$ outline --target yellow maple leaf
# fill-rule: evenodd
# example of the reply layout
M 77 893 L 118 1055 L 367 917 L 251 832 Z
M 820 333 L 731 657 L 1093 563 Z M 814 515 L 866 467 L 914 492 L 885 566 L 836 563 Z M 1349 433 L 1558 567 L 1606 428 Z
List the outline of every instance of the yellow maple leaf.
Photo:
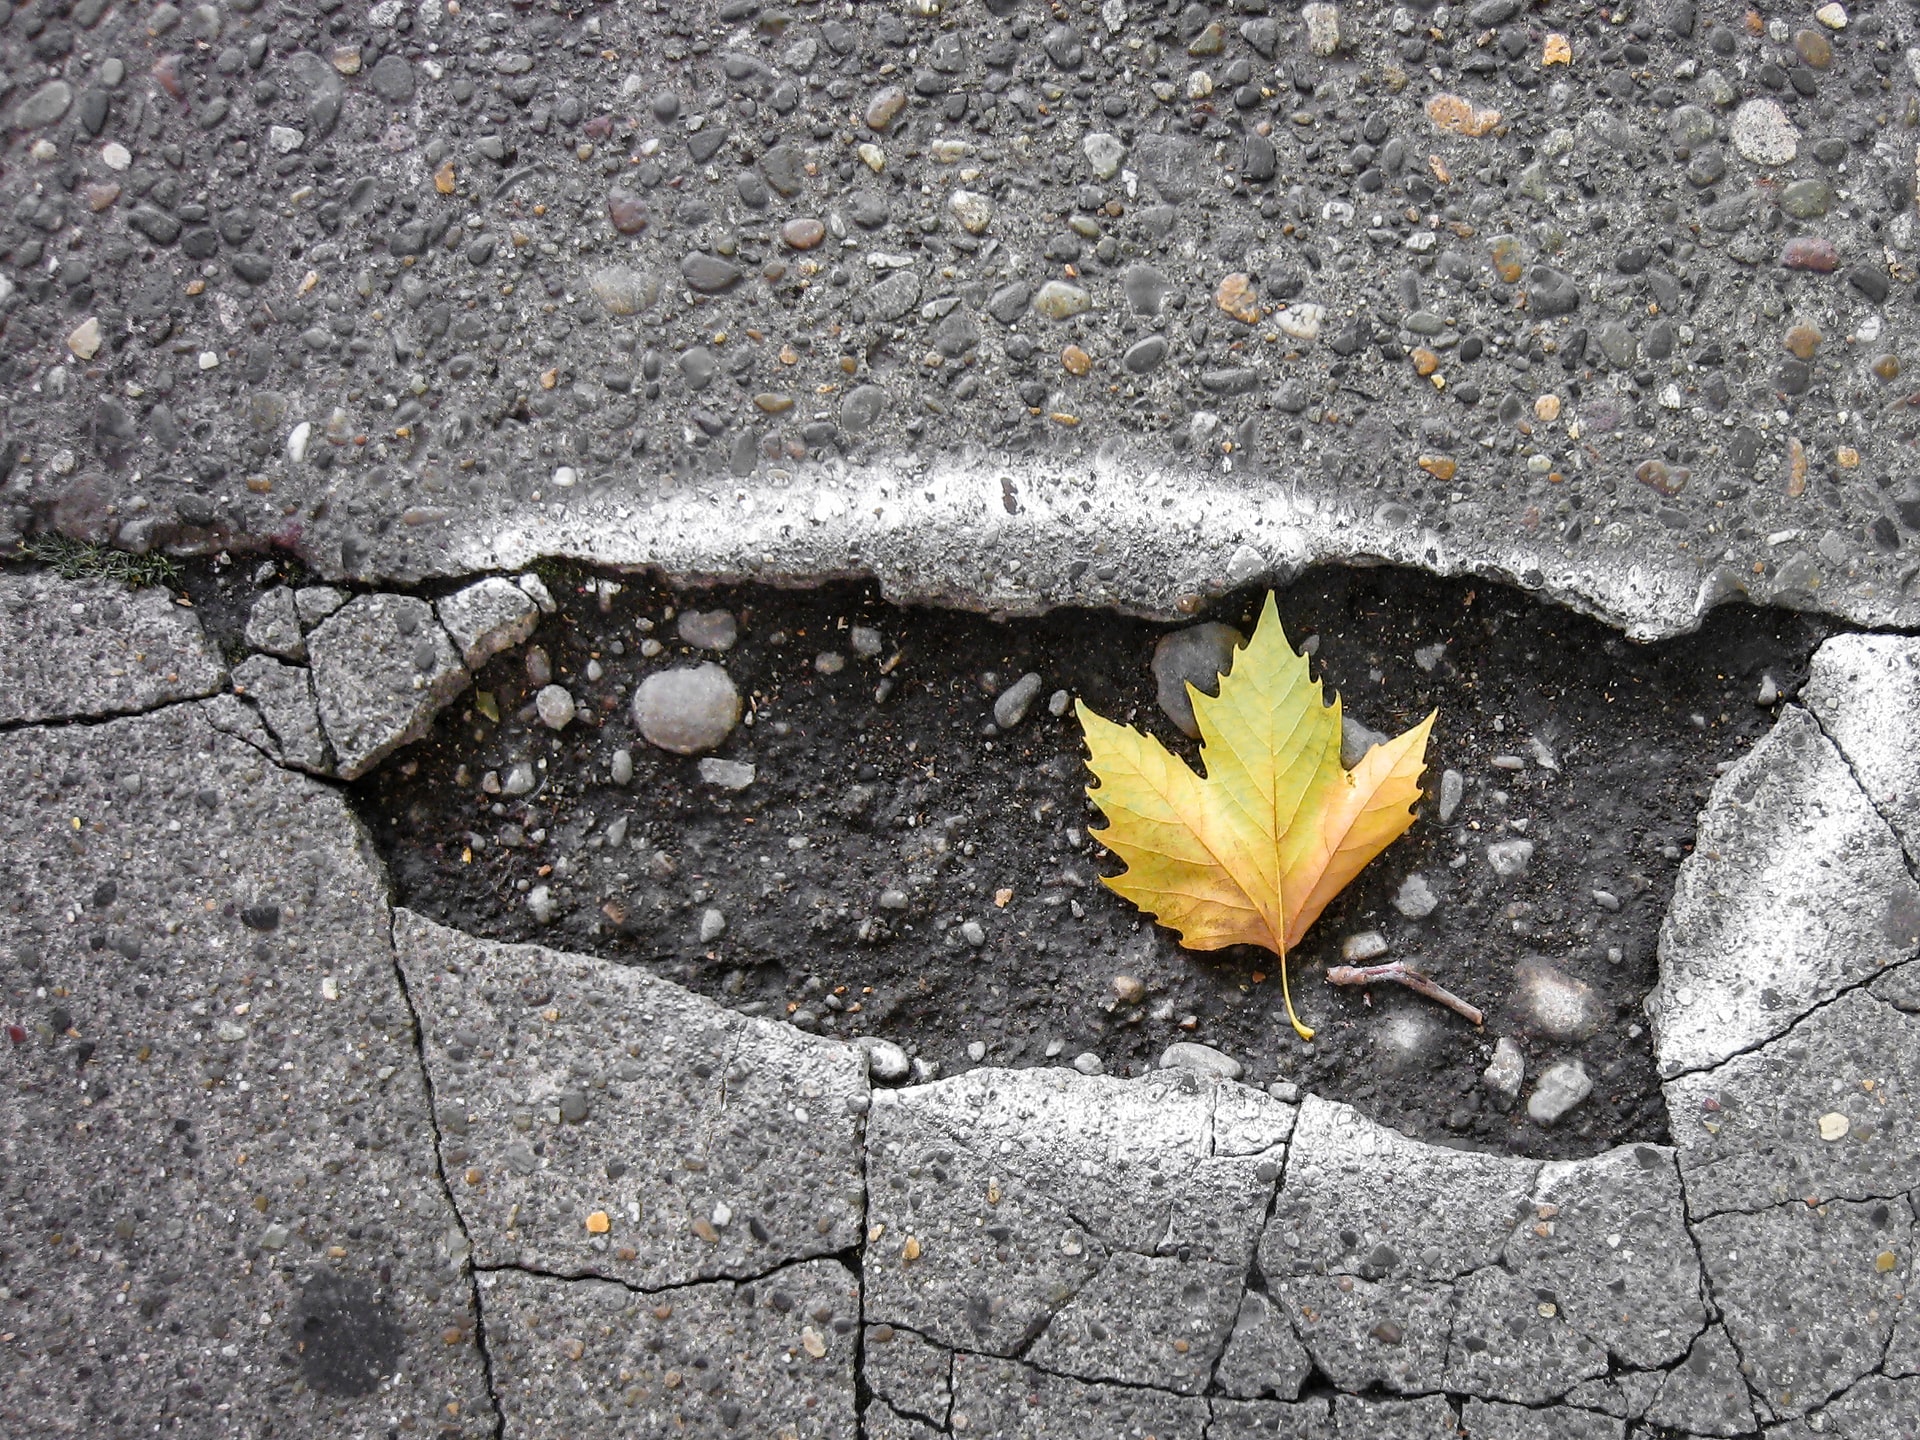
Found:
M 1365 865 L 1411 825 L 1435 711 L 1402 735 L 1370 749 L 1351 772 L 1341 765 L 1341 703 L 1323 704 L 1321 686 L 1286 639 L 1270 592 L 1255 632 L 1221 680 L 1217 699 L 1188 686 L 1202 742 L 1203 779 L 1155 739 L 1077 705 L 1096 783 L 1086 791 L 1110 824 L 1092 834 L 1128 867 L 1103 883 L 1179 933 L 1183 946 L 1201 951 L 1251 943 L 1278 954 L 1288 1016 L 1303 1040 L 1313 1035 L 1292 1010 L 1285 958 L 1325 907 Z

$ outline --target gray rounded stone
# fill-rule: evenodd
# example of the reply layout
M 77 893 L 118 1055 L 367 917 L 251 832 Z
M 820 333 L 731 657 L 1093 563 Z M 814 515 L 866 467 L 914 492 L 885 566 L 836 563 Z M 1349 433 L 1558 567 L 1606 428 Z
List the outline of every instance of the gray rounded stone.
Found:
M 1156 681 L 1158 703 L 1171 721 L 1186 735 L 1198 738 L 1199 732 L 1186 686 L 1190 683 L 1205 694 L 1217 695 L 1219 677 L 1231 669 L 1235 650 L 1245 644 L 1245 637 L 1233 627 L 1210 621 L 1165 635 L 1156 645 L 1151 667 Z
M 710 662 L 661 671 L 647 677 L 635 692 L 632 708 L 633 721 L 649 744 L 678 754 L 693 755 L 714 749 L 725 741 L 741 718 L 742 700 L 730 676 L 718 665 Z
M 1592 987 L 1542 959 L 1527 959 L 1516 966 L 1517 1005 L 1532 1032 L 1559 1040 L 1581 1040 L 1597 1032 L 1604 1020 L 1604 1010 Z
M 369 77 L 369 83 L 377 95 L 392 103 L 399 103 L 411 98 L 414 91 L 414 78 L 412 66 L 402 55 L 389 53 L 374 65 Z
M 1034 298 L 1034 308 L 1042 315 L 1055 320 L 1064 320 L 1087 311 L 1092 305 L 1091 296 L 1082 288 L 1061 280 L 1048 280 Z
M 731 612 L 724 610 L 701 611 L 689 610 L 679 614 L 677 625 L 679 637 L 685 643 L 696 648 L 724 652 L 731 649 L 738 639 L 738 624 Z
M 1528 1101 L 1527 1110 L 1530 1119 L 1543 1126 L 1551 1126 L 1587 1098 L 1592 1091 L 1593 1083 L 1580 1060 L 1558 1062 L 1543 1073 Z
M 1176 1069 L 1231 1080 L 1239 1080 L 1245 1072 L 1240 1062 L 1213 1047 L 1191 1041 L 1180 1041 L 1169 1045 L 1159 1058 L 1158 1067 L 1162 1069 Z
M 566 687 L 549 683 L 538 692 L 535 703 L 538 716 L 543 724 L 556 731 L 564 730 L 576 717 L 576 703 Z

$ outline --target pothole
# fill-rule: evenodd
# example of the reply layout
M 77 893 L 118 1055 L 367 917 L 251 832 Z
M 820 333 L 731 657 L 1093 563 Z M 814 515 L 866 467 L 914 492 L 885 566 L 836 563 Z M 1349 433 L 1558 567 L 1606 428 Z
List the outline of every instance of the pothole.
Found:
M 1416 1137 L 1556 1159 L 1667 1135 L 1641 1002 L 1655 981 L 1657 929 L 1713 777 L 1773 723 L 1760 695 L 1792 696 L 1829 622 L 1785 612 L 1721 609 L 1695 635 L 1648 647 L 1510 588 L 1393 570 L 1317 569 L 1279 594 L 1282 623 L 1355 720 L 1393 734 L 1438 707 L 1422 817 L 1328 909 L 1291 961 L 1295 1000 L 1319 1037 L 1304 1047 L 1286 1024 L 1274 956 L 1250 948 L 1195 955 L 1098 882 L 1119 868 L 1091 836 L 1080 726 L 1048 705 L 1057 690 L 1152 732 L 1189 761 L 1197 751 L 1158 706 L 1149 661 L 1165 626 L 1083 610 L 1006 623 L 967 613 L 890 606 L 871 587 L 670 589 L 645 578 L 554 566 L 542 572 L 558 605 L 526 643 L 490 661 L 428 735 L 350 788 L 404 904 L 460 930 L 637 963 L 734 1007 L 842 1038 L 885 1037 L 943 1075 L 975 1066 L 1065 1064 L 1090 1053 L 1109 1074 L 1141 1074 L 1175 1041 L 1201 1041 L 1240 1061 L 1252 1083 L 1290 1082 L 1355 1107 Z M 699 660 L 723 664 L 747 702 L 747 716 L 708 764 L 651 747 L 634 731 L 629 700 L 646 675 Z M 1334 988 L 1322 977 L 1350 940 L 1408 961 L 1487 1013 L 1482 1029 L 1398 987 Z M 1524 1100 L 1543 1070 L 1577 1058 L 1595 1082 L 1592 1094 L 1551 1128 L 1528 1120 Z M 1481 1078 L 1500 1036 L 1516 1041 L 1527 1065 L 1521 1104 L 1499 1106 Z M 201 579 L 189 587 L 216 632 L 237 626 L 256 587 Z M 678 621 L 686 609 L 731 615 L 738 636 L 724 653 L 686 643 Z M 1017 726 L 994 724 L 995 698 L 1030 672 L 1041 690 Z M 577 715 L 557 734 L 539 718 L 535 696 L 549 682 L 569 690 Z M 1244 592 L 1201 616 L 1251 630 L 1262 593 Z M 1459 805 L 1443 825 L 1437 797 L 1445 770 L 1461 776 Z M 1579 992 L 1573 1035 L 1552 1033 Z

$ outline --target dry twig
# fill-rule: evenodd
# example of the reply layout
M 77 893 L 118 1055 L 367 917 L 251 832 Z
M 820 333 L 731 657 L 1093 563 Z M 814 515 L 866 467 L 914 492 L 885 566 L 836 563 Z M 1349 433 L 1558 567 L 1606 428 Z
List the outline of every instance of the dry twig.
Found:
M 1381 981 L 1394 981 L 1455 1011 L 1476 1026 L 1483 1025 L 1484 1013 L 1451 993 L 1422 972 L 1404 963 L 1396 961 L 1373 966 L 1359 967 L 1345 965 L 1329 967 L 1325 976 L 1330 983 L 1338 985 L 1366 985 Z

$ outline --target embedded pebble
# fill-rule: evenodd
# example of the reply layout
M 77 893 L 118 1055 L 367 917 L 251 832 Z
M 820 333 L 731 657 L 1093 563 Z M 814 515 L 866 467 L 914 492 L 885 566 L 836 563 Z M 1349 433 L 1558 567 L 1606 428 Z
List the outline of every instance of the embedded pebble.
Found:
M 1800 132 L 1777 101 L 1757 97 L 1742 104 L 1733 117 L 1730 130 L 1731 141 L 1742 156 L 1755 164 L 1772 166 L 1786 164 L 1795 158 Z
M 1437 817 L 1440 824 L 1445 825 L 1451 823 L 1464 796 L 1464 778 L 1458 770 L 1449 768 L 1442 772 Z

